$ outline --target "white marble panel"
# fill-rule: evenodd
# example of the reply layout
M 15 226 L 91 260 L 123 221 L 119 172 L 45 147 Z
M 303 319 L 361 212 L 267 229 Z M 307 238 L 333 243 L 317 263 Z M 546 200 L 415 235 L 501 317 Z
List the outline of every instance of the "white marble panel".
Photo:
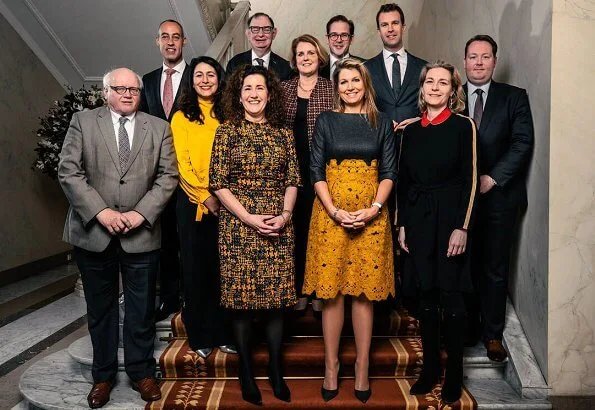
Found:
M 539 399 L 528 399 L 519 397 L 518 393 L 511 388 L 504 380 L 466 380 L 464 384 L 477 401 L 479 410 L 512 409 L 518 410 L 541 409 L 545 410 L 552 408 L 551 404 L 545 400 Z
M 595 36 L 595 8 L 591 1 L 577 0 L 554 0 L 552 31 L 552 103 L 550 172 L 551 176 L 550 193 L 550 276 L 549 301 L 549 381 L 555 395 L 595 395 L 595 217 L 595 142 L 592 124 L 589 120 L 590 109 L 595 103 L 595 85 L 584 78 L 592 79 L 595 72 L 595 55 L 591 41 Z
M 35 345 L 86 314 L 86 307 L 84 299 L 75 294 L 71 294 L 50 304 L 0 328 L 0 365 Z

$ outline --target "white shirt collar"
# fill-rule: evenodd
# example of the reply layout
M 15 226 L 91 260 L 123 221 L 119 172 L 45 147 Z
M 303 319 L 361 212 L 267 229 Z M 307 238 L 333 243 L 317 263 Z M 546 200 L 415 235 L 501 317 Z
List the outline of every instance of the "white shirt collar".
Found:
M 468 92 L 468 96 L 470 96 L 474 94 L 477 89 L 481 89 L 483 91 L 484 95 L 484 99 L 485 101 L 485 96 L 487 96 L 491 84 L 491 80 L 481 86 L 477 86 L 473 84 L 469 81 L 467 82 Z
M 185 71 L 186 63 L 184 59 L 182 59 L 180 63 L 179 63 L 175 66 L 172 68 L 178 73 L 183 73 L 184 69 Z M 164 63 L 162 64 L 163 72 L 164 70 L 171 68 Z
M 390 51 L 385 48 L 383 48 L 383 56 L 384 60 L 392 59 L 392 54 L 394 54 L 394 52 Z M 404 56 L 406 52 L 404 48 L 404 46 L 402 46 L 399 50 L 395 51 L 399 54 L 399 58 L 400 57 Z
M 111 118 L 112 118 L 112 122 L 114 125 L 118 124 L 119 126 L 119 119 L 123 116 L 115 112 L 110 108 Z M 133 113 L 126 116 L 125 117 L 132 123 L 135 118 L 136 112 L 133 112 Z
M 330 56 L 330 60 L 329 64 L 331 68 L 336 62 L 350 57 L 350 53 L 346 53 L 343 57 L 339 58 L 335 57 L 331 52 L 329 55 Z
M 252 49 L 251 54 L 251 60 L 253 65 L 257 65 L 255 61 L 256 58 L 260 58 L 263 59 L 264 63 L 264 65 L 267 69 L 269 66 L 269 64 L 271 55 L 271 51 L 270 51 L 261 57 L 259 57 Z

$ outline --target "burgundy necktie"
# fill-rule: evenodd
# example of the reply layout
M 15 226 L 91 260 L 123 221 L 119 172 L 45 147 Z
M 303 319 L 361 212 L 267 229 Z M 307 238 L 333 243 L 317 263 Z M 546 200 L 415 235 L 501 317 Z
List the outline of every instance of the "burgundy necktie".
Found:
M 481 127 L 480 126 L 481 121 L 483 113 L 483 102 L 484 104 L 482 93 L 483 95 L 483 90 L 482 90 L 478 88 L 478 89 L 474 90 L 477 95 L 477 97 L 475 103 L 473 117 L 476 123 L 477 128 Z
M 170 68 L 165 70 L 166 76 L 163 92 L 163 107 L 167 118 L 169 118 L 173 105 L 173 92 L 172 75 L 177 71 Z

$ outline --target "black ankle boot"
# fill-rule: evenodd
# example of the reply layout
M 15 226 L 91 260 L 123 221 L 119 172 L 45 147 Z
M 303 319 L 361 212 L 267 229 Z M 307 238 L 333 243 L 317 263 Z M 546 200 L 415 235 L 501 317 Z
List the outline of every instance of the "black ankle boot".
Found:
M 420 332 L 422 341 L 423 355 L 423 362 L 420 376 L 417 381 L 413 384 L 410 390 L 410 395 L 425 394 L 431 392 L 435 384 L 439 381 L 440 375 L 439 320 L 438 308 L 421 308 L 419 314 Z
M 463 379 L 463 355 L 464 351 L 466 316 L 463 314 L 445 314 L 446 348 L 448 357 L 447 362 L 444 382 L 441 393 L 443 402 L 451 404 L 460 399 L 462 393 Z

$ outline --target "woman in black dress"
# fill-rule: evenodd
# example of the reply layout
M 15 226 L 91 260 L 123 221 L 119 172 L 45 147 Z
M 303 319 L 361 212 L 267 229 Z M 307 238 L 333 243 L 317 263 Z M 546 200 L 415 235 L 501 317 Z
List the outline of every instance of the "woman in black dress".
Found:
M 469 267 L 468 234 L 472 222 L 478 188 L 476 130 L 473 120 L 457 113 L 463 111 L 465 98 L 459 73 L 452 65 L 439 61 L 425 66 L 420 75 L 419 107 L 423 118 L 405 127 L 402 138 L 397 190 L 399 244 L 408 254 L 404 274 L 416 282 L 420 290 L 420 329 L 423 347 L 423 364 L 420 377 L 411 388 L 411 394 L 424 394 L 430 392 L 440 376 L 439 331 L 441 307 L 444 317 L 446 350 L 448 355 L 444 384 L 442 388 L 442 401 L 452 403 L 460 399 L 463 376 L 463 355 L 466 315 L 463 293 L 472 291 Z
M 319 71 L 328 63 L 329 56 L 316 38 L 308 34 L 304 34 L 292 40 L 290 65 L 298 72 L 298 77 L 282 82 L 283 92 L 283 99 L 285 106 L 285 124 L 287 128 L 292 129 L 296 145 L 296 149 L 302 180 L 302 186 L 299 190 L 293 216 L 295 231 L 295 248 L 296 270 L 295 282 L 298 299 L 295 310 L 304 312 L 308 303 L 308 298 L 302 294 L 309 226 L 315 194 L 309 177 L 310 169 L 310 144 L 316 120 L 321 112 L 333 109 L 333 86 L 331 81 L 319 75 Z M 318 299 L 312 299 L 312 307 L 315 312 L 322 312 L 322 301 Z

